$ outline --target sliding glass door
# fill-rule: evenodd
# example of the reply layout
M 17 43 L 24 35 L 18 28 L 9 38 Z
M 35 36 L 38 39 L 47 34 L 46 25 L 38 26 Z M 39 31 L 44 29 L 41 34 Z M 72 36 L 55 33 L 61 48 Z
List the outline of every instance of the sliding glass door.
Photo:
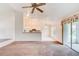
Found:
M 66 45 L 71 48 L 78 52 L 79 52 L 79 20 L 75 20 L 75 21 L 69 23 L 65 23 L 63 26 L 63 41 L 64 45 Z
M 63 29 L 64 33 L 63 31 L 63 37 L 64 41 L 63 39 L 64 45 L 70 46 L 68 47 L 71 47 L 71 23 L 66 23 L 65 25 L 64 23 Z
M 79 20 L 75 21 L 72 23 L 72 49 L 73 49 L 78 52 L 79 52 Z

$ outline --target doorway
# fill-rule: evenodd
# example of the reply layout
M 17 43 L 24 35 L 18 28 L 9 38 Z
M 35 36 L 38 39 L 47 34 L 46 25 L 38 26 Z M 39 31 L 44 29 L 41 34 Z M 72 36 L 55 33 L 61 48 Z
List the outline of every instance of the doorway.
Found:
M 78 52 L 79 52 L 79 19 L 75 19 L 74 21 L 72 20 L 73 21 L 63 23 L 63 44 L 69 47 Z

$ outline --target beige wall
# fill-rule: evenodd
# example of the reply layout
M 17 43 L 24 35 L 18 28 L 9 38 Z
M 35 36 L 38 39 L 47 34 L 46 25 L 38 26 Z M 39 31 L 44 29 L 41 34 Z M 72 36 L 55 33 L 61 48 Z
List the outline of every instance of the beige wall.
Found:
M 11 8 L 6 4 L 0 4 L 0 39 L 15 39 L 15 19 L 14 14 Z M 1 9 L 1 7 L 2 7 L 2 8 Z
M 41 41 L 41 33 L 27 33 L 29 32 L 25 33 L 23 31 L 23 14 L 19 12 L 15 12 L 15 37 L 16 41 Z

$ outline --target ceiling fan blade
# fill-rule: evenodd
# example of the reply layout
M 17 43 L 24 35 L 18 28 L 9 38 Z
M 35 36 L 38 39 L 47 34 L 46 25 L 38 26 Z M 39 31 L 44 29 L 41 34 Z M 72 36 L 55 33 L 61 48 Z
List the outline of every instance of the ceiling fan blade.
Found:
M 38 4 L 36 3 L 32 3 L 32 7 L 36 6 Z
M 46 3 L 38 3 L 37 6 L 41 6 L 46 5 Z
M 35 8 L 42 13 L 43 13 L 43 10 L 39 9 L 40 8 Z
M 24 6 L 26 7 L 21 7 L 24 8 L 31 8 L 33 6 Z
M 33 14 L 35 9 L 35 7 L 33 8 L 31 13 Z

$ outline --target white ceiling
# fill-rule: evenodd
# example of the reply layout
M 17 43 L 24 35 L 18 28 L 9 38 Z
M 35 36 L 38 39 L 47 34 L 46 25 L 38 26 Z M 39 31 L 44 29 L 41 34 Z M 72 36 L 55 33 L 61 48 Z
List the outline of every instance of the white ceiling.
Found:
M 77 11 L 79 11 L 79 4 L 75 3 L 48 3 L 44 6 L 39 8 L 42 8 L 44 11 L 44 13 L 41 13 L 37 11 L 36 10 L 34 14 L 31 14 L 35 17 L 40 18 L 48 18 L 53 20 L 57 20 L 69 14 L 71 14 Z M 24 6 L 29 6 L 31 4 L 27 3 L 22 4 L 24 3 L 12 3 L 14 4 L 9 4 L 11 7 L 12 8 L 17 11 L 22 12 L 25 10 L 21 8 Z M 30 10 L 29 10 L 30 12 L 32 11 Z

